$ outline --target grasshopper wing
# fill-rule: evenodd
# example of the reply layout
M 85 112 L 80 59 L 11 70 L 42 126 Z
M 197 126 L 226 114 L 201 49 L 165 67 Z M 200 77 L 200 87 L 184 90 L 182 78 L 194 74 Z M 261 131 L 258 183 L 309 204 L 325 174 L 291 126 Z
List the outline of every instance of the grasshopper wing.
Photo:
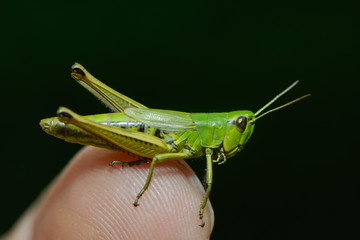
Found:
M 149 126 L 157 128 L 161 130 L 177 132 L 181 131 L 192 130 L 196 129 L 196 126 L 189 113 L 167 110 L 154 109 L 134 108 L 125 108 L 124 113 L 128 116 Z

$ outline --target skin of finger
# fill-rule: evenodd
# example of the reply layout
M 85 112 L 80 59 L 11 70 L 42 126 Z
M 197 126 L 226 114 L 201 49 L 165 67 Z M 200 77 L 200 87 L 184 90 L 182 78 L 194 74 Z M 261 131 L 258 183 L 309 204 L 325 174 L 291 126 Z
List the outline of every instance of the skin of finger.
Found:
M 145 182 L 150 165 L 146 164 L 132 167 L 108 166 L 110 162 L 115 160 L 126 161 L 133 161 L 133 157 L 127 154 L 93 147 L 87 147 L 76 155 L 69 165 L 55 181 L 40 200 L 34 212 L 33 223 L 31 239 L 166 239 L 209 239 L 213 224 L 213 212 L 209 201 L 204 213 L 205 227 L 201 228 L 198 213 L 203 193 L 199 191 L 200 182 L 189 166 L 183 160 L 169 161 L 158 164 L 155 168 L 152 180 L 148 189 L 140 199 L 138 207 L 134 207 L 132 203 Z

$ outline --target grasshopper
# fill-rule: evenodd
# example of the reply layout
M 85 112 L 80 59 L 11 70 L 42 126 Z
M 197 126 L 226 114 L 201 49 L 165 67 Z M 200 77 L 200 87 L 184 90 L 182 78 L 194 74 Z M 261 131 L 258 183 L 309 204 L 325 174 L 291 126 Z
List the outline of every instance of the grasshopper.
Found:
M 81 116 L 64 107 L 60 107 L 57 112 L 57 117 L 49 118 L 41 120 L 40 124 L 43 130 L 47 133 L 70 142 L 129 152 L 142 158 L 131 163 L 116 161 L 110 162 L 111 167 L 115 164 L 133 165 L 151 161 L 150 169 L 145 184 L 136 197 L 133 205 L 138 207 L 138 201 L 147 189 L 150 183 L 156 164 L 167 160 L 197 158 L 206 155 L 206 180 L 207 188 L 199 212 L 202 228 L 205 224 L 203 213 L 210 193 L 213 180 L 212 167 L 213 162 L 220 164 L 225 163 L 228 158 L 241 151 L 252 135 L 256 121 L 267 114 L 280 109 L 311 95 L 305 95 L 281 106 L 268 111 L 260 115 L 266 108 L 296 85 L 299 81 L 295 82 L 255 113 L 246 110 L 218 113 L 191 113 L 167 110 L 151 109 L 112 89 L 94 77 L 81 64 L 75 63 L 72 67 L 71 76 L 113 111 L 114 113 Z

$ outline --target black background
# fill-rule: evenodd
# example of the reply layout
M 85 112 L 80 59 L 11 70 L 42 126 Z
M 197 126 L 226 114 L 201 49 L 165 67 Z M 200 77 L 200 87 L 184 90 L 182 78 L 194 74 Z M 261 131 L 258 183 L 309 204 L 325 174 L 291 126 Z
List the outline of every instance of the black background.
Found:
M 358 5 L 342 2 L 338 4 L 328 2 L 279 4 L 257 1 L 225 1 L 35 1 L 19 1 L 2 5 L 0 10 L 1 38 L 0 56 L 2 149 L 1 154 L 1 232 L 6 231 L 44 188 L 61 170 L 79 149 L 79 145 L 66 143 L 43 133 L 38 125 L 40 119 L 54 115 L 58 105 L 66 106 L 83 115 L 109 111 L 69 76 L 71 64 L 75 61 L 80 62 L 94 75 L 118 91 L 150 107 L 195 112 L 209 112 L 239 110 L 257 110 L 275 95 L 297 79 L 301 80 L 299 85 L 279 101 L 277 105 L 310 92 L 312 97 L 257 122 L 253 136 L 243 151 L 223 165 L 214 167 L 214 182 L 211 200 L 215 210 L 216 220 L 212 239 L 350 239 L 359 235 L 359 181 L 358 134 L 355 130 L 359 119 L 359 30 Z M 188 161 L 201 178 L 205 167 L 204 158 Z

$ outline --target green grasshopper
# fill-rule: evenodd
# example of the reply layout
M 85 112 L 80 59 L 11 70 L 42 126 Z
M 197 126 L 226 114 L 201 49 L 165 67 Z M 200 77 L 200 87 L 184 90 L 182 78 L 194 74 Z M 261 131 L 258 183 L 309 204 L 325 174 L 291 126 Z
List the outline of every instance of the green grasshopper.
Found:
M 242 150 L 252 134 L 256 120 L 269 113 L 285 107 L 306 97 L 310 96 L 310 93 L 288 103 L 259 115 L 264 110 L 299 82 L 295 82 L 255 113 L 245 110 L 220 113 L 189 113 L 169 110 L 151 109 L 112 89 L 98 80 L 79 64 L 75 63 L 72 67 L 71 76 L 101 101 L 115 113 L 81 116 L 64 107 L 60 107 L 57 112 L 57 117 L 49 118 L 41 120 L 40 124 L 43 130 L 47 133 L 70 142 L 129 152 L 142 158 L 132 163 L 117 161 L 110 162 L 111 167 L 115 164 L 130 165 L 139 164 L 151 160 L 151 166 L 145 184 L 137 196 L 133 204 L 137 206 L 140 198 L 149 186 L 156 164 L 168 160 L 196 158 L 205 155 L 207 164 L 206 179 L 207 188 L 199 212 L 199 217 L 202 222 L 200 226 L 204 227 L 203 212 L 210 194 L 212 183 L 212 162 L 222 164 L 230 157 Z

